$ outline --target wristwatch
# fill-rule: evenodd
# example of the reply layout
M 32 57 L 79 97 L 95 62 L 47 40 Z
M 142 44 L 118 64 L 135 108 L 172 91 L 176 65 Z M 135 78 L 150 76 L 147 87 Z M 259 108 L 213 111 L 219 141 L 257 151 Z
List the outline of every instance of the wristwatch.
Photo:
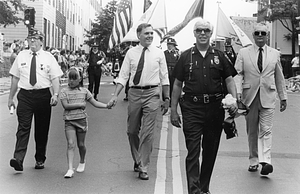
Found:
M 164 102 L 166 100 L 170 100 L 170 97 L 164 97 Z
M 53 93 L 55 94 L 53 95 L 58 97 L 59 94 L 57 93 Z

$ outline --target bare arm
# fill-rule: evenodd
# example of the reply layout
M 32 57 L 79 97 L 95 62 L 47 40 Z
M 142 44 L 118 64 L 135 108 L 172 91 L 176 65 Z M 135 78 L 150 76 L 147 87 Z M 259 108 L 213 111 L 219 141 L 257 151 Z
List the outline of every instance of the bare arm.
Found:
M 91 98 L 87 101 L 95 107 L 98 108 L 111 108 L 109 107 L 108 106 L 108 105 L 104 103 L 96 101 L 94 98 Z
M 12 76 L 11 79 L 11 85 L 8 101 L 8 107 L 9 109 L 12 105 L 15 109 L 15 105 L 13 99 L 17 91 L 18 87 L 19 78 L 15 76 Z
M 172 125 L 173 125 L 179 128 L 181 127 L 181 120 L 179 115 L 177 111 L 177 107 L 179 102 L 180 96 L 181 98 L 182 88 L 183 82 L 178 80 L 179 79 L 175 79 L 173 87 L 172 95 L 171 108 L 171 121 Z
M 52 82 L 53 94 L 51 98 L 50 104 L 53 106 L 56 106 L 58 102 L 58 95 L 54 95 L 57 94 L 58 94 L 59 90 L 59 85 L 60 87 L 59 81 L 59 77 L 57 77 L 53 79 Z
M 67 99 L 62 99 L 64 100 L 61 100 L 62 105 L 65 110 L 69 110 L 80 109 L 85 109 L 86 104 L 85 100 L 84 102 L 76 103 L 69 104 Z

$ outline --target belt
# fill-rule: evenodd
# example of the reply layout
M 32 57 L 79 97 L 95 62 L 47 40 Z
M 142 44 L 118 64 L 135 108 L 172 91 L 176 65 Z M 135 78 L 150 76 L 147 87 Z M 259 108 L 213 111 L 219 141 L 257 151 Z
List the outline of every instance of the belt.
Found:
M 131 88 L 138 89 L 149 89 L 154 88 L 159 86 L 157 85 L 151 85 L 147 86 L 131 86 Z
M 28 90 L 21 88 L 20 90 L 24 92 L 33 93 L 40 93 L 48 91 L 50 91 L 49 88 L 35 89 Z
M 183 97 L 183 99 L 189 101 L 197 103 L 201 103 L 206 104 L 211 102 L 215 102 L 222 99 L 223 98 L 223 94 L 217 93 L 215 94 L 210 94 L 194 95 L 186 95 L 186 93 Z

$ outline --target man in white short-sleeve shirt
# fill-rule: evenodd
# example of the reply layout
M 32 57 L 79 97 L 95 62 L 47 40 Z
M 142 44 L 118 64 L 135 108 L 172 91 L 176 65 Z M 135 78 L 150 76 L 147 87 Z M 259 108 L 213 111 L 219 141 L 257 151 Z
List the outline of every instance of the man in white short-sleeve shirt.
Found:
M 12 77 L 11 82 L 11 87 L 8 102 L 8 108 L 17 108 L 13 99 L 19 87 L 20 89 L 17 95 L 18 103 L 17 107 L 18 125 L 16 136 L 17 136 L 15 149 L 13 157 L 10 161 L 10 166 L 14 168 L 17 171 L 23 171 L 23 162 L 26 152 L 29 139 L 32 120 L 34 115 L 34 123 L 36 148 L 35 159 L 36 160 L 35 169 L 43 169 L 46 158 L 46 150 L 51 114 L 51 107 L 56 105 L 58 101 L 59 83 L 59 79 L 63 74 L 63 73 L 54 57 L 48 52 L 47 52 L 42 49 L 44 36 L 41 32 L 35 29 L 29 30 L 28 40 L 30 49 L 21 51 L 15 60 L 9 72 Z M 53 92 L 49 91 L 52 86 Z

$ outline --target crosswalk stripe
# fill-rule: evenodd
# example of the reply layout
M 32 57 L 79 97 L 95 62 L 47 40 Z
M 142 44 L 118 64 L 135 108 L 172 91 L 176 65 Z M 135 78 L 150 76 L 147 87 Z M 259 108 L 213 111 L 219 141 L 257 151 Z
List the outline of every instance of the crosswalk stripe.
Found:
M 155 186 L 154 194 L 161 194 L 165 193 L 166 183 L 166 163 L 167 145 L 168 127 L 168 118 L 167 116 L 163 116 L 162 127 L 160 137 L 160 141 L 158 154 L 157 165 L 157 175 L 156 179 Z
M 178 131 L 181 130 L 175 127 L 172 127 L 172 166 L 173 184 L 173 194 L 182 194 L 183 192 L 182 182 L 182 178 L 180 164 L 180 155 L 179 150 L 180 152 L 179 143 Z

